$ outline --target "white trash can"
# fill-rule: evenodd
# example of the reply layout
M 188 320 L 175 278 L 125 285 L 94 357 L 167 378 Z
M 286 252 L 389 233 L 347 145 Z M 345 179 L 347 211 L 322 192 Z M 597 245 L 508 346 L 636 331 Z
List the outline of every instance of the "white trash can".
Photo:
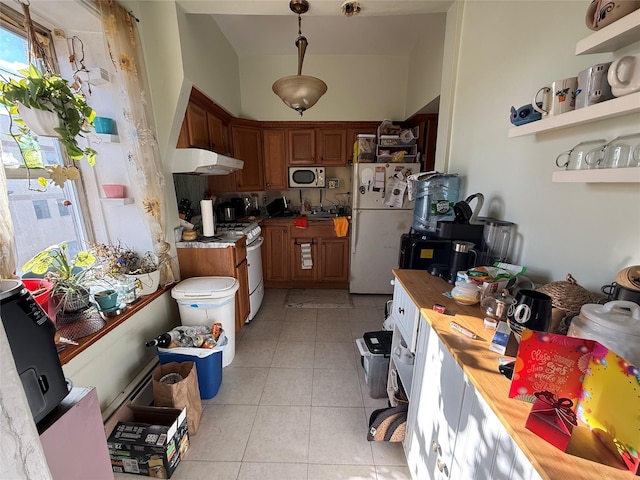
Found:
M 172 297 L 177 300 L 182 325 L 190 326 L 205 325 L 210 326 L 217 322 L 221 322 L 229 343 L 223 351 L 223 368 L 231 363 L 235 355 L 235 295 L 239 287 L 239 282 L 233 277 L 192 277 L 178 283 L 171 291 Z

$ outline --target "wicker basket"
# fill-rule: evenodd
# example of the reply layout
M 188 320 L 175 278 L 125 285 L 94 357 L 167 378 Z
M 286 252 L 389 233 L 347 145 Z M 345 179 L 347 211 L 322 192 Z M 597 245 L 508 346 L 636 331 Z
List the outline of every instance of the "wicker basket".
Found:
M 555 333 L 566 334 L 570 321 L 573 316 L 578 315 L 582 306 L 589 303 L 596 303 L 599 297 L 580 286 L 571 274 L 567 274 L 566 281 L 560 281 L 554 282 L 544 285 L 536 290 L 549 295 L 552 299 L 552 316 L 551 325 L 548 331 Z

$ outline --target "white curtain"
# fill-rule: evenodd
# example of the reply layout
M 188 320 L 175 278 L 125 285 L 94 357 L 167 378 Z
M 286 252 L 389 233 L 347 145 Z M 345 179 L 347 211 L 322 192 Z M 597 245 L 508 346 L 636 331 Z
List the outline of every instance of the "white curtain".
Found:
M 143 199 L 139 204 L 154 242 L 154 249 L 160 261 L 160 282 L 164 286 L 174 283 L 179 279 L 178 267 L 169 254 L 170 245 L 165 239 L 165 200 L 164 196 L 165 180 L 162 171 L 162 163 L 153 123 L 152 107 L 149 102 L 144 62 L 136 24 L 136 19 L 117 2 L 110 0 L 97 0 L 101 10 L 102 22 L 110 56 L 115 70 L 120 93 L 125 123 L 120 131 L 126 151 L 129 173 Z
M 15 240 L 14 229 L 9 208 L 9 203 L 6 174 L 1 159 L 0 162 L 0 278 L 15 278 L 16 261 Z M 2 146 L 0 142 L 0 159 L 2 156 Z

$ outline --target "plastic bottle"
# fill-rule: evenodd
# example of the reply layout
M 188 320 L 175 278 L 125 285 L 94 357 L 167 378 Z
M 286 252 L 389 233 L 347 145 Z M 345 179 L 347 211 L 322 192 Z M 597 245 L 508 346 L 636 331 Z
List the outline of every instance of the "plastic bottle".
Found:
M 413 223 L 412 228 L 418 232 L 427 233 L 436 233 L 437 221 L 452 220 L 455 218 L 453 207 L 459 200 L 460 177 L 456 174 L 435 174 L 424 180 L 420 181 L 417 187 L 414 211 Z

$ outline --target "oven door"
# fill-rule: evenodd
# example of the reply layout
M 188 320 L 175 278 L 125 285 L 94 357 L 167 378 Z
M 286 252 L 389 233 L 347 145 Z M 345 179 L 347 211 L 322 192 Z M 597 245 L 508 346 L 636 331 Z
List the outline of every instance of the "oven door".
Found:
M 289 167 L 289 188 L 325 188 L 325 169 L 321 167 Z

